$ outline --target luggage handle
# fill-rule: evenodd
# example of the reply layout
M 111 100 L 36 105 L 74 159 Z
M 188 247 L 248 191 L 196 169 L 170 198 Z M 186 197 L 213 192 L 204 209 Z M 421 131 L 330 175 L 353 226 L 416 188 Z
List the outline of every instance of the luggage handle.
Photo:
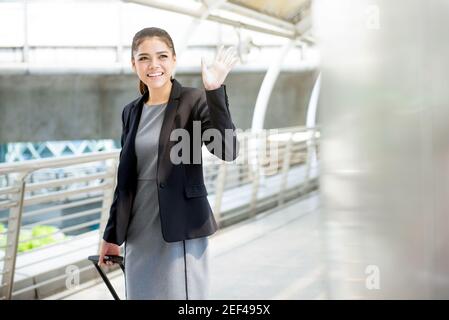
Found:
M 103 270 L 98 264 L 99 259 L 99 255 L 92 255 L 94 256 L 89 256 L 88 259 L 92 262 L 99 273 L 104 282 L 111 293 L 115 300 L 120 300 L 120 299 L 117 294 L 110 282 L 108 278 Z M 125 272 L 125 268 L 123 262 L 123 257 L 121 256 L 109 255 L 105 255 L 104 260 L 105 261 L 111 261 L 114 263 L 120 264 L 119 265 L 123 272 Z

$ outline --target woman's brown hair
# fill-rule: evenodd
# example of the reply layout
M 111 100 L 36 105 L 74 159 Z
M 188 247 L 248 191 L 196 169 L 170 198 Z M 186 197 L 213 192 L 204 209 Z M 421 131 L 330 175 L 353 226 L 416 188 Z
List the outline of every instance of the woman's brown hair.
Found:
M 136 33 L 133 38 L 131 48 L 131 58 L 133 58 L 139 46 L 145 39 L 153 37 L 158 37 L 171 49 L 173 56 L 176 56 L 174 45 L 172 39 L 168 33 L 164 30 L 156 27 L 149 27 L 141 30 Z M 149 91 L 147 86 L 139 79 L 139 90 L 142 95 Z

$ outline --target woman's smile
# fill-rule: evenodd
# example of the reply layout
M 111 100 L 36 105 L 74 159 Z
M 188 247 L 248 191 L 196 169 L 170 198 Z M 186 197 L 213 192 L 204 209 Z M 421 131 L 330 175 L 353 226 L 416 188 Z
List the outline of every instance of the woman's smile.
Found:
M 152 80 L 157 80 L 161 78 L 165 74 L 162 72 L 156 72 L 152 73 L 147 73 L 147 77 Z

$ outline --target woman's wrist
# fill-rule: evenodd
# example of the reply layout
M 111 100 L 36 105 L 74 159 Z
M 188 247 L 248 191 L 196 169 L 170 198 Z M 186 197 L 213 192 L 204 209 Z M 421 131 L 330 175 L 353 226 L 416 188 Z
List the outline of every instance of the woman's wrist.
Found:
M 205 90 L 210 91 L 218 89 L 223 85 L 219 85 L 217 86 L 205 86 Z

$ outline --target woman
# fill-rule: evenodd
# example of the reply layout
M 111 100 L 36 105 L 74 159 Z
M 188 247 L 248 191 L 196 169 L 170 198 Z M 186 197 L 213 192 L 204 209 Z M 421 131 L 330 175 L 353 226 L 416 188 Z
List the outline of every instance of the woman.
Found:
M 120 255 L 120 245 L 125 241 L 125 287 L 127 299 L 205 299 L 208 294 L 208 237 L 217 230 L 217 225 L 207 199 L 207 191 L 204 185 L 202 163 L 193 161 L 174 162 L 171 150 L 176 144 L 170 135 L 176 128 L 188 133 L 189 140 L 187 144 L 190 150 L 181 150 L 190 159 L 201 157 L 202 140 L 194 132 L 200 123 L 201 137 L 206 130 L 214 130 L 221 134 L 212 141 L 204 141 L 208 147 L 215 143 L 209 150 L 222 159 L 230 162 L 237 157 L 238 147 L 234 126 L 229 112 L 227 95 L 223 83 L 227 75 L 238 59 L 231 48 L 225 51 L 221 47 L 211 66 L 206 66 L 203 58 L 201 62 L 202 78 L 205 90 L 184 87 L 171 77 L 176 65 L 176 55 L 172 39 L 166 31 L 158 28 L 145 28 L 134 35 L 132 46 L 132 67 L 140 79 L 139 88 L 142 96 L 125 106 L 122 115 L 122 143 L 116 188 L 110 214 L 100 247 L 100 266 L 105 264 L 104 255 Z M 217 148 L 217 141 L 223 148 Z M 230 130 L 233 134 L 224 133 Z

